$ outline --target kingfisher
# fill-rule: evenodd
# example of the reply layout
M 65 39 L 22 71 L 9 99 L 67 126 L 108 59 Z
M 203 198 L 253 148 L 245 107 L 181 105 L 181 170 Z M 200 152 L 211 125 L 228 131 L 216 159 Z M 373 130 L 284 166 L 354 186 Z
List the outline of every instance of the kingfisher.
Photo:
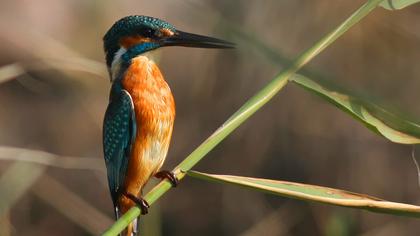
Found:
M 170 88 L 156 64 L 150 56 L 150 51 L 167 46 L 177 46 L 207 48 L 233 48 L 234 44 L 227 41 L 197 34 L 188 33 L 178 30 L 172 25 L 165 21 L 153 17 L 138 15 L 125 17 L 115 22 L 103 37 L 105 55 L 107 67 L 112 85 L 110 91 L 109 103 L 105 115 L 103 126 L 103 146 L 109 187 L 114 208 L 117 219 L 135 205 L 140 206 L 142 214 L 148 213 L 149 204 L 142 197 L 142 189 L 151 177 L 164 178 L 168 179 L 174 187 L 178 184 L 178 180 L 172 172 L 160 169 L 164 162 L 168 151 L 172 134 L 175 116 L 175 103 Z M 137 232 L 137 219 L 129 224 L 124 234 L 134 236 Z

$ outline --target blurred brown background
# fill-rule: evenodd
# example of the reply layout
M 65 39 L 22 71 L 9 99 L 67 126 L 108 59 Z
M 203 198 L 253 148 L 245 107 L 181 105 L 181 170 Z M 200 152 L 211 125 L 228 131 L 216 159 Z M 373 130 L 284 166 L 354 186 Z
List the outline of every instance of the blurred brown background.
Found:
M 17 0 L 1 0 L 0 5 L 0 66 L 0 102 L 0 212 L 1 216 L 0 235 L 95 235 L 107 228 L 114 221 L 102 158 L 101 125 L 108 98 L 109 82 L 104 66 L 102 36 L 115 20 L 130 14 L 143 14 L 165 19 L 181 30 L 215 36 L 238 43 L 237 50 L 210 50 L 179 48 L 160 49 L 160 66 L 174 93 L 177 104 L 177 117 L 173 139 L 165 167 L 173 168 L 251 96 L 279 72 L 284 65 L 275 65 L 257 48 L 234 32 L 243 31 L 257 38 L 285 56 L 292 59 L 341 22 L 365 1 L 338 0 L 270 1 L 210 1 L 176 0 L 154 1 L 45 0 L 41 1 Z M 412 147 L 394 144 L 374 134 L 344 113 L 312 94 L 290 84 L 266 106 L 218 146 L 194 169 L 208 172 L 279 179 L 334 187 L 368 194 L 394 201 L 420 204 L 420 193 L 415 166 L 410 156 Z M 234 187 L 208 183 L 186 178 L 179 187 L 167 193 L 143 220 L 144 235 L 413 235 L 420 232 L 419 220 L 278 198 Z M 419 5 L 397 12 L 376 10 L 309 64 L 308 68 L 342 86 L 376 98 L 383 103 L 420 118 L 419 94 L 420 10 Z M 11 161 L 15 159 L 49 163 L 49 166 Z M 34 153 L 24 149 L 37 150 L 56 154 Z

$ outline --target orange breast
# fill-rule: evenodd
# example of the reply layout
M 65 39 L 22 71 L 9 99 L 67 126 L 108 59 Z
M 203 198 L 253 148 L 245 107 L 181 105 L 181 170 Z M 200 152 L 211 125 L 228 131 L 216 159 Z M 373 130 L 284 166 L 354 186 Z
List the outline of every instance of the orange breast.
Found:
M 156 64 L 145 56 L 139 56 L 131 60 L 132 62 L 122 81 L 123 88 L 128 91 L 133 100 L 137 126 L 137 131 L 135 141 L 133 145 L 127 174 L 125 182 L 125 190 L 133 194 L 138 194 L 151 176 L 159 170 L 163 163 L 167 154 L 172 133 L 175 116 L 175 106 L 173 97 L 169 87 L 162 75 Z

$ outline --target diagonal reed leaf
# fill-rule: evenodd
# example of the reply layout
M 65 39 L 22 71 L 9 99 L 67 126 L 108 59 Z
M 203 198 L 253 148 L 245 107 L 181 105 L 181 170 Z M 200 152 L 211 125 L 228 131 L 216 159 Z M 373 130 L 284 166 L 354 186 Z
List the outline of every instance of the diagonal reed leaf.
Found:
M 393 142 L 404 144 L 420 144 L 420 125 L 410 121 L 403 119 L 375 104 L 366 100 L 357 97 L 350 94 L 335 90 L 330 88 L 326 85 L 298 74 L 296 74 L 288 80 L 295 82 L 298 85 L 313 92 L 336 106 L 342 110 L 348 113 L 358 120 L 365 124 L 368 128 L 381 135 Z
M 420 0 L 383 0 L 385 1 L 381 2 L 380 6 L 388 10 L 399 10 L 414 4 L 418 2 L 420 2 Z
M 202 180 L 221 183 L 226 183 L 236 185 L 250 189 L 280 196 L 296 199 L 346 207 L 368 210 L 373 212 L 414 217 L 420 217 L 420 206 L 387 201 L 370 196 L 346 191 L 338 189 L 306 184 L 285 181 L 255 178 L 238 176 L 209 174 L 195 171 L 189 171 L 187 174 L 192 177 Z
M 295 74 L 289 78 L 289 80 L 302 87 L 312 92 L 346 112 L 356 119 L 364 124 L 369 129 L 395 143 L 408 144 L 420 144 L 420 124 L 408 120 L 399 115 L 395 114 L 372 102 L 354 93 L 344 89 L 330 81 L 323 79 L 323 76 L 313 71 L 303 68 L 300 74 Z M 290 63 L 285 56 L 277 52 L 257 38 L 237 28 L 231 26 L 230 30 L 237 34 L 239 39 L 243 41 L 248 47 L 253 47 L 275 64 L 288 64 Z M 309 77 L 303 75 L 311 75 Z

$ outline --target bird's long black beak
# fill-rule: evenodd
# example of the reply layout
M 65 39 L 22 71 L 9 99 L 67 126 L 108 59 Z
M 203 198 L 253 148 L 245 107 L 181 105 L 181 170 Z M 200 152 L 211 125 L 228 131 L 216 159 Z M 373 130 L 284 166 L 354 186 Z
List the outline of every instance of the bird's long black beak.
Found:
M 199 35 L 180 31 L 176 31 L 173 35 L 166 38 L 162 41 L 161 45 L 164 46 L 182 46 L 187 47 L 208 48 L 234 48 L 235 45 L 233 43 L 223 40 L 206 36 Z

